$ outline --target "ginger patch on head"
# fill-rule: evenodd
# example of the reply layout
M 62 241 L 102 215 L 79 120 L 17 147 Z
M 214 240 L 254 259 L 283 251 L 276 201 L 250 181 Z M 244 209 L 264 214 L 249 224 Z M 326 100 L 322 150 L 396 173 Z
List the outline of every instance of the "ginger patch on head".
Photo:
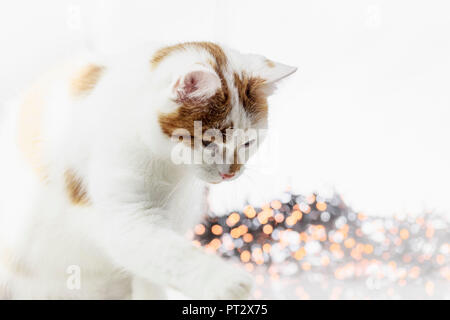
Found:
M 77 71 L 70 81 L 70 85 L 69 89 L 72 96 L 77 97 L 82 96 L 88 93 L 93 90 L 103 74 L 105 67 L 93 64 L 90 64 Z
M 186 129 L 193 137 L 194 133 L 194 126 L 196 121 L 200 121 L 202 126 L 202 133 L 209 129 L 217 129 L 222 131 L 227 128 L 226 119 L 231 110 L 231 105 L 228 94 L 226 94 L 220 89 L 214 96 L 206 101 L 200 102 L 192 102 L 186 101 L 174 112 L 166 114 L 160 114 L 158 119 L 161 129 L 170 138 L 177 129 Z
M 65 183 L 66 191 L 70 200 L 74 205 L 78 205 L 82 206 L 89 205 L 91 203 L 84 185 L 82 179 L 75 174 L 72 170 L 67 170 L 65 173 Z
M 234 80 L 238 93 L 240 102 L 242 103 L 244 109 L 248 115 L 252 118 L 252 122 L 256 123 L 263 119 L 267 118 L 268 110 L 267 98 L 262 89 L 266 82 L 264 79 L 257 77 L 252 77 L 248 76 L 244 73 L 242 74 L 234 73 Z
M 208 61 L 214 69 L 218 70 L 222 70 L 225 66 L 227 62 L 226 56 L 222 48 L 218 45 L 214 43 L 210 42 L 187 42 L 165 47 L 164 47 L 156 51 L 156 52 L 151 59 L 150 63 L 153 69 L 157 67 L 161 61 L 173 53 L 178 51 L 185 50 L 189 48 L 195 48 L 207 51 L 214 59 Z
M 161 61 L 172 53 L 176 51 L 183 50 L 186 48 L 186 44 L 182 43 L 174 45 L 165 47 L 164 47 L 156 51 L 156 52 L 153 56 L 150 61 L 152 68 L 156 68 Z
M 162 60 L 173 52 L 179 50 L 184 50 L 188 48 L 195 48 L 206 51 L 211 57 L 208 62 L 212 66 L 220 81 L 220 86 L 214 95 L 206 100 L 190 99 L 182 99 L 178 101 L 179 105 L 178 109 L 172 113 L 159 115 L 159 124 L 164 134 L 171 137 L 174 131 L 178 129 L 187 129 L 193 136 L 194 132 L 194 125 L 195 121 L 201 121 L 203 132 L 209 129 L 214 129 L 223 130 L 227 127 L 226 119 L 232 108 L 230 94 L 227 82 L 224 77 L 224 70 L 227 64 L 227 59 L 225 54 L 221 47 L 213 43 L 207 42 L 191 42 L 163 48 L 156 52 L 151 61 L 152 67 L 155 68 Z

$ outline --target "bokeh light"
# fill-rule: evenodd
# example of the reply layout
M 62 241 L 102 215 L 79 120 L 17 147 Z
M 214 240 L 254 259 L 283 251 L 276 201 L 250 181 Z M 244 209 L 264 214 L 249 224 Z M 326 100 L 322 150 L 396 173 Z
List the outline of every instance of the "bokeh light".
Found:
M 361 212 L 355 212 L 345 204 L 338 194 L 326 200 L 315 193 L 307 196 L 288 194 L 282 200 L 276 199 L 259 207 L 247 205 L 240 211 L 235 211 L 223 217 L 214 217 L 211 212 L 205 220 L 194 228 L 194 243 L 232 260 L 240 261 L 246 270 L 254 274 L 257 287 L 253 293 L 253 298 L 298 299 L 328 298 L 333 299 L 351 299 L 450 298 L 450 267 L 449 263 L 450 243 L 447 221 L 442 217 L 429 212 L 413 217 L 406 216 L 384 217 L 369 216 Z M 275 286 L 283 289 L 274 290 Z

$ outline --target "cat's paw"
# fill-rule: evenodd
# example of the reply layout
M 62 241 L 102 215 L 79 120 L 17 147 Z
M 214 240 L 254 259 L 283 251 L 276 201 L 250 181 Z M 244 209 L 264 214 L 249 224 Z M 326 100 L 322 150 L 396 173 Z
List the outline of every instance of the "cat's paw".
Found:
M 205 285 L 203 292 L 203 298 L 206 299 L 235 300 L 248 299 L 253 287 L 253 279 L 250 274 L 249 274 L 240 268 L 232 265 L 225 264 L 220 267 L 222 268 L 217 268 L 214 273 L 209 276 L 209 280 Z

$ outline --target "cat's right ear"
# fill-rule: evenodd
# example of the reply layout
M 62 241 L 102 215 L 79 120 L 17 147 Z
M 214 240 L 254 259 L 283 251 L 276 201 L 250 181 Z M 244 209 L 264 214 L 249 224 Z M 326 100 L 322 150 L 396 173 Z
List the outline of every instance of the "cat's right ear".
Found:
M 189 70 L 177 78 L 173 86 L 172 90 L 176 100 L 182 102 L 202 102 L 212 97 L 221 87 L 221 80 L 213 70 L 199 65 Z

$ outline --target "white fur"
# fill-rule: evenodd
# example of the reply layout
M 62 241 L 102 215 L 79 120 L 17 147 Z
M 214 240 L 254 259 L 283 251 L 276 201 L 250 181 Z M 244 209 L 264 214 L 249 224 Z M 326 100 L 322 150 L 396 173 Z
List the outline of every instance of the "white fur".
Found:
M 12 108 L 2 129 L 0 172 L 0 254 L 10 253 L 9 258 L 1 257 L 0 261 L 14 261 L 24 266 L 30 273 L 25 274 L 17 273 L 5 264 L 0 265 L 0 294 L 13 299 L 81 298 L 85 299 L 128 298 L 144 299 L 165 297 L 163 289 L 171 286 L 191 298 L 246 298 L 250 291 L 252 280 L 247 273 L 217 257 L 191 245 L 184 235 L 201 217 L 205 182 L 219 182 L 219 171 L 202 170 L 202 166 L 176 165 L 169 159 L 174 143 L 162 133 L 157 121 L 158 112 L 171 112 L 177 108 L 172 98 L 173 83 L 182 68 L 211 58 L 206 52 L 195 49 L 173 54 L 161 62 L 160 66 L 152 72 L 149 61 L 155 48 L 151 46 L 112 56 L 85 55 L 72 61 L 44 80 L 46 88 L 43 139 L 45 165 L 49 168 L 50 183 L 44 184 L 38 179 L 18 150 L 16 143 L 17 108 Z M 72 98 L 67 89 L 68 81 L 74 70 L 89 63 L 98 63 L 106 69 L 95 89 L 85 97 Z M 93 204 L 85 207 L 73 206 L 67 197 L 63 177 L 69 167 L 82 178 Z M 80 266 L 81 274 L 81 289 L 69 289 L 67 282 L 71 275 L 67 273 L 68 266 Z M 250 124 L 238 103 L 237 97 L 233 96 L 234 106 L 230 116 L 243 129 Z M 245 63 L 240 62 L 236 52 L 227 51 L 236 69 L 245 69 Z M 226 78 L 232 88 L 232 75 L 225 73 Z M 209 95 L 211 87 L 201 93 Z M 261 71 L 264 59 L 260 56 L 260 63 Z M 248 71 L 258 72 L 258 67 Z

